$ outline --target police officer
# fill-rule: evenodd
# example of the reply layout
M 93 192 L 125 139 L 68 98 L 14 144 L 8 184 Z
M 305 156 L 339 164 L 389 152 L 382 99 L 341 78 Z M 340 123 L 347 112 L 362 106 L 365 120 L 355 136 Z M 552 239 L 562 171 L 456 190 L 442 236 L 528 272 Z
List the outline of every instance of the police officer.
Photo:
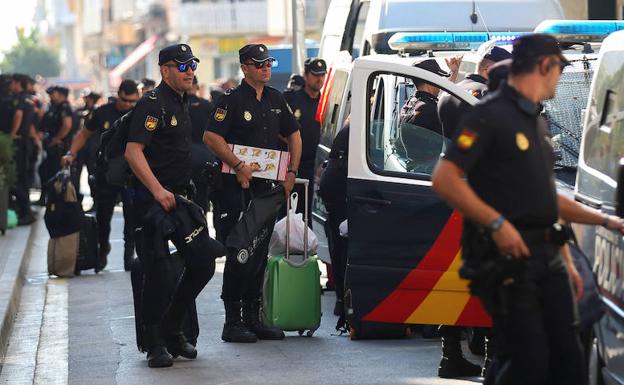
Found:
M 69 92 L 69 89 L 59 86 L 48 87 L 47 91 L 50 96 L 50 105 L 43 117 L 41 123 L 41 129 L 44 135 L 43 146 L 46 156 L 39 169 L 42 184 L 46 182 L 56 174 L 60 170 L 62 157 L 66 152 L 69 142 L 69 134 L 72 128 L 73 120 L 73 112 L 67 100 Z M 44 190 L 42 190 L 42 201 L 44 197 Z
M 17 205 L 18 225 L 28 225 L 36 220 L 30 208 L 29 190 L 30 186 L 29 165 L 33 148 L 30 138 L 31 132 L 34 128 L 33 123 L 35 115 L 33 103 L 29 95 L 26 91 L 29 76 L 22 74 L 14 74 L 12 78 L 11 87 L 11 92 L 13 95 L 13 117 L 11 127 L 11 136 L 14 142 L 17 177 L 16 184 L 12 194 L 15 196 Z
M 304 86 L 298 90 L 283 93 L 285 98 L 301 128 L 300 133 L 302 141 L 302 149 L 301 160 L 299 170 L 299 176 L 310 181 L 308 188 L 308 212 L 311 213 L 312 197 L 314 189 L 314 171 L 317 147 L 320 139 L 320 124 L 315 118 L 320 98 L 320 92 L 323 86 L 327 70 L 326 64 L 323 59 L 313 58 L 305 61 L 304 66 L 304 73 L 303 77 L 305 82 Z M 298 184 L 294 189 L 302 198 L 304 186 Z M 297 211 L 303 213 L 304 209 L 303 204 L 298 204 Z M 311 215 L 308 216 L 310 227 L 312 222 Z
M 299 74 L 291 74 L 288 81 L 286 88 L 284 92 L 285 97 L 287 93 L 297 91 L 301 89 L 305 86 L 305 81 L 304 77 Z
M 430 130 L 442 136 L 444 135 L 437 111 L 439 88 L 419 79 L 415 81 L 416 92 L 406 103 L 402 108 L 400 115 L 400 142 L 401 146 L 398 147 L 399 154 L 411 160 L 410 149 L 417 149 L 421 144 L 421 135 L 418 134 L 423 128 Z M 428 71 L 440 76 L 449 77 L 453 82 L 456 78 L 461 62 L 461 56 L 449 59 L 445 59 L 452 73 L 442 70 L 435 59 L 427 59 L 415 64 L 414 66 Z
M 197 357 L 197 351 L 186 339 L 181 329 L 186 311 L 214 274 L 214 257 L 207 255 L 190 255 L 178 247 L 185 261 L 185 270 L 171 299 L 163 289 L 161 275 L 171 273 L 163 270 L 168 264 L 159 263 L 159 259 L 151 258 L 145 247 L 166 247 L 166 241 L 161 245 L 148 245 L 139 238 L 152 236 L 139 231 L 145 225 L 144 218 L 150 207 L 158 204 L 167 212 L 176 211 L 176 195 L 187 196 L 191 194 L 190 181 L 191 176 L 190 153 L 192 129 L 189 116 L 187 92 L 192 88 L 193 74 L 199 62 L 187 44 L 175 44 L 159 51 L 159 64 L 162 81 L 155 89 L 142 97 L 133 111 L 125 156 L 133 172 L 134 209 L 133 222 L 137 231 L 137 253 L 144 270 L 143 295 L 143 318 L 145 326 L 148 366 L 153 367 L 172 366 L 172 354 L 190 358 Z M 163 302 L 169 305 L 164 315 L 159 310 Z
M 105 176 L 101 171 L 95 173 L 95 185 L 94 191 L 98 203 L 96 211 L 96 216 L 98 227 L 98 238 L 100 254 L 98 270 L 104 269 L 107 263 L 107 257 L 111 249 L 109 239 L 114 208 L 118 201 L 120 196 L 123 203 L 124 227 L 124 269 L 129 272 L 134 255 L 135 244 L 134 239 L 134 229 L 131 212 L 132 200 L 129 193 L 122 187 L 114 186 L 107 182 Z M 70 149 L 62 159 L 63 165 L 68 165 L 76 160 L 76 156 L 92 137 L 99 138 L 104 131 L 110 129 L 113 123 L 135 106 L 139 98 L 138 84 L 134 81 L 127 79 L 120 84 L 115 102 L 106 104 L 96 109 L 84 127 L 81 128 L 73 140 Z
M 151 91 L 156 87 L 156 82 L 152 79 L 148 78 L 144 78 L 140 81 L 139 88 L 141 92 L 141 96 Z
M 83 147 L 78 153 L 76 161 L 76 173 L 77 189 L 79 190 L 80 175 L 84 165 L 89 175 L 89 185 L 91 193 L 91 197 L 95 200 L 92 207 L 89 211 L 94 211 L 96 206 L 96 195 L 94 178 L 96 165 L 97 151 L 99 143 L 99 135 L 94 135 L 89 138 Z M 83 95 L 84 106 L 76 111 L 76 119 L 78 119 L 78 132 L 85 126 L 91 118 L 97 103 L 102 95 L 91 91 Z
M 206 211 L 208 211 L 209 192 L 208 191 L 208 182 L 206 174 L 207 164 L 214 162 L 216 158 L 203 142 L 203 134 L 210 118 L 213 108 L 212 103 L 206 99 L 199 97 L 199 85 L 196 75 L 193 79 L 193 86 L 191 90 L 188 94 L 189 106 L 189 111 L 191 119 L 192 131 L 192 139 L 191 162 L 193 170 L 192 179 L 197 189 L 194 201 Z
M 12 74 L 0 74 L 0 132 L 6 134 L 10 134 L 11 130 L 11 126 L 13 117 L 13 99 L 11 94 Z
M 493 46 L 485 52 L 477 65 L 477 72 L 467 75 L 465 79 L 456 84 L 475 97 L 479 99 L 487 93 L 488 89 L 488 74 L 493 65 L 499 62 L 510 58 L 511 54 L 506 50 L 497 46 Z M 469 105 L 461 101 L 456 97 L 448 93 L 444 93 L 440 98 L 438 106 L 438 112 L 442 127 L 446 137 L 452 138 L 460 118 L 469 109 Z
M 432 178 L 434 190 L 465 216 L 463 243 L 464 272 L 471 271 L 471 291 L 480 297 L 493 320 L 499 358 L 506 362 L 496 373 L 496 384 L 583 384 L 585 379 L 585 364 L 576 327 L 575 306 L 569 278 L 581 290 L 582 282 L 572 262 L 559 254 L 560 245 L 565 242 L 565 235 L 557 224 L 559 217 L 567 221 L 602 225 L 610 229 L 624 231 L 624 222 L 619 218 L 603 214 L 556 193 L 553 174 L 554 156 L 546 123 L 540 115 L 539 102 L 553 97 L 562 71 L 567 62 L 554 37 L 531 33 L 514 41 L 510 79 L 496 91 L 489 94 L 463 118 L 452 145 L 438 165 Z
M 223 187 L 220 193 L 218 218 L 222 234 L 220 240 L 224 241 L 238 220 L 242 209 L 242 193 L 249 201 L 250 191 L 257 196 L 271 189 L 273 183 L 265 179 L 253 178 L 253 172 L 258 169 L 240 160 L 230 149 L 229 144 L 237 144 L 278 150 L 280 135 L 287 140 L 291 157 L 286 180 L 283 185 L 287 195 L 291 192 L 297 175 L 301 153 L 301 139 L 298 125 L 281 93 L 276 89 L 266 86 L 271 76 L 271 67 L 274 61 L 264 44 L 249 44 L 239 50 L 239 57 L 244 78 L 237 88 L 227 91 L 216 103 L 215 109 L 204 137 L 204 141 L 220 159 L 236 171 L 236 175 L 223 175 Z M 223 340 L 229 342 L 255 342 L 259 339 L 284 339 L 283 331 L 264 326 L 259 318 L 262 286 L 264 270 L 267 260 L 269 237 L 256 248 L 256 258 L 250 258 L 242 263 L 237 260 L 236 251 L 228 255 L 225 266 L 222 296 L 225 305 L 226 319 L 222 335 Z

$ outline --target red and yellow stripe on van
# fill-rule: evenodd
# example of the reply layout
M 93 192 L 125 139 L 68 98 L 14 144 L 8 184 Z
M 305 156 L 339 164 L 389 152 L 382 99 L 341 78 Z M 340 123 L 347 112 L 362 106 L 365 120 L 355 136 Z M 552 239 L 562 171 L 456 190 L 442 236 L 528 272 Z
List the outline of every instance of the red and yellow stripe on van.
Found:
M 467 281 L 459 277 L 458 271 L 461 265 L 461 244 L 460 240 L 462 232 L 463 218 L 458 212 L 454 211 L 430 249 L 421 261 L 406 277 L 392 293 L 369 313 L 363 317 L 363 321 L 415 324 L 439 324 L 463 326 L 491 326 L 491 320 L 478 299 L 470 295 Z

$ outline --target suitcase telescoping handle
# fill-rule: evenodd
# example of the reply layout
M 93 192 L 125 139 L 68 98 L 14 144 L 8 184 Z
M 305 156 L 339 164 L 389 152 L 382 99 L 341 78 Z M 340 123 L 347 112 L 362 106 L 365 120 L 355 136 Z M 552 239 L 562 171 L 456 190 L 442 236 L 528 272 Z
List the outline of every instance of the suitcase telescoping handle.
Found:
M 290 244 L 290 238 L 289 234 L 290 230 L 290 208 L 291 196 L 286 200 L 287 205 L 286 228 L 286 259 L 291 265 L 300 266 L 304 265 L 308 258 L 308 192 L 309 180 L 305 179 L 297 178 L 296 177 L 295 184 L 304 184 L 304 222 L 305 226 L 304 237 L 304 257 L 302 262 L 298 264 L 293 261 L 290 261 L 290 250 L 289 252 Z

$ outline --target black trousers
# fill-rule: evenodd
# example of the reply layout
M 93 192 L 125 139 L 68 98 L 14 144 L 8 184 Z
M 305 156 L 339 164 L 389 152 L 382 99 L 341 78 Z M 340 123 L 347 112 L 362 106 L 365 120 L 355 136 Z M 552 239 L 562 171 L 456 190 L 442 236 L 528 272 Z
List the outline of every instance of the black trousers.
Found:
M 163 309 L 170 307 L 181 314 L 185 312 L 214 275 L 215 267 L 214 258 L 206 256 L 186 255 L 181 251 L 182 256 L 185 262 L 185 269 L 173 295 L 163 287 L 162 282 L 174 272 L 169 271 L 170 264 L 148 258 L 144 248 L 150 242 L 143 242 L 141 237 L 148 236 L 141 231 L 143 226 L 143 217 L 153 204 L 158 204 L 144 187 L 132 189 L 132 195 L 134 203 L 132 213 L 133 221 L 135 225 L 137 242 L 137 254 L 144 268 L 144 277 L 142 295 L 144 325 L 155 325 L 161 323 L 164 313 Z M 184 250 L 177 245 L 179 250 Z
M 571 284 L 563 260 L 558 251 L 558 247 L 551 244 L 543 243 L 535 245 L 528 244 L 532 255 L 526 260 L 523 271 L 510 285 L 501 287 L 496 293 L 480 298 L 493 319 L 493 330 L 497 354 L 497 370 L 491 372 L 496 378 L 486 378 L 487 383 L 499 385 L 515 384 L 550 385 L 584 385 L 586 377 L 584 359 L 577 328 L 577 314 Z
M 29 192 L 31 177 L 30 179 L 29 172 L 30 168 L 29 166 L 32 150 L 30 138 L 18 138 L 14 143 L 14 158 L 16 166 L 16 182 L 15 186 L 12 190 L 12 195 L 15 196 L 17 207 L 17 215 L 20 217 L 24 217 L 30 215 L 30 203 Z
M 111 185 L 105 181 L 103 177 L 98 177 L 96 183 L 96 187 L 98 202 L 96 212 L 96 216 L 98 227 L 98 239 L 101 248 L 105 248 L 109 240 L 111 229 L 111 222 L 114 210 L 117 203 L 121 199 L 123 207 L 124 227 L 123 233 L 125 246 L 133 247 L 135 243 L 134 238 L 134 225 L 132 211 L 132 207 L 133 203 L 132 194 L 124 188 Z
M 237 250 L 228 250 L 224 271 L 222 294 L 221 298 L 226 302 L 256 299 L 261 296 L 264 276 L 267 260 L 270 237 L 267 237 L 256 249 L 255 258 L 250 258 L 243 264 L 237 260 Z M 268 191 L 272 188 L 272 182 L 260 179 L 253 179 L 249 190 L 243 190 L 233 175 L 224 175 L 223 189 L 217 193 L 219 204 L 218 211 L 214 213 L 215 221 L 218 225 L 217 239 L 224 244 L 228 236 L 238 221 L 242 211 L 243 195 L 246 204 L 250 201 L 253 195 L 259 195 Z
M 347 217 L 347 212 L 346 203 L 344 197 L 335 199 L 337 200 L 328 201 L 324 202 L 328 213 L 327 221 L 325 224 L 325 230 L 328 242 L 330 256 L 334 278 L 336 294 L 337 299 L 342 300 L 344 297 L 344 284 L 346 269 L 348 240 L 340 235 L 339 226 Z
M 53 177 L 61 168 L 61 160 L 62 156 L 66 153 L 66 146 L 64 143 L 54 146 L 50 145 L 48 140 L 44 144 L 44 149 L 46 154 L 46 158 L 42 162 L 39 168 L 39 173 L 41 180 L 42 186 Z

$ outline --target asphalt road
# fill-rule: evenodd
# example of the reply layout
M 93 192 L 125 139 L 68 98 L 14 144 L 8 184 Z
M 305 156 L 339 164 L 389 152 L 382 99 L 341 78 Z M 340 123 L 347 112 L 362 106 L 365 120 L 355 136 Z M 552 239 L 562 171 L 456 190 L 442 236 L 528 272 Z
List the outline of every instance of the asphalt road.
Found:
M 224 260 L 218 260 L 217 273 L 198 298 L 197 303 L 201 331 L 198 343 L 199 357 L 195 360 L 178 359 L 171 369 L 148 369 L 145 358 L 135 347 L 134 317 L 129 273 L 123 271 L 122 255 L 123 251 L 121 210 L 117 208 L 113 220 L 112 249 L 107 270 L 97 275 L 89 272 L 72 279 L 47 278 L 46 269 L 46 251 L 48 235 L 42 222 L 38 225 L 28 277 L 5 361 L 0 376 L 0 384 L 82 385 L 237 384 L 313 385 L 326 384 L 417 384 L 422 385 L 479 383 L 481 379 L 465 380 L 445 380 L 437 378 L 437 367 L 440 356 L 440 342 L 416 337 L 400 340 L 351 341 L 347 336 L 337 336 L 334 328 L 336 320 L 332 313 L 335 296 L 334 292 L 327 292 L 322 296 L 323 316 L 321 327 L 312 338 L 300 337 L 295 333 L 288 333 L 284 341 L 263 341 L 253 344 L 222 343 L 220 336 L 224 320 L 224 311 L 220 296 Z M 483 358 L 466 354 L 475 363 Z

